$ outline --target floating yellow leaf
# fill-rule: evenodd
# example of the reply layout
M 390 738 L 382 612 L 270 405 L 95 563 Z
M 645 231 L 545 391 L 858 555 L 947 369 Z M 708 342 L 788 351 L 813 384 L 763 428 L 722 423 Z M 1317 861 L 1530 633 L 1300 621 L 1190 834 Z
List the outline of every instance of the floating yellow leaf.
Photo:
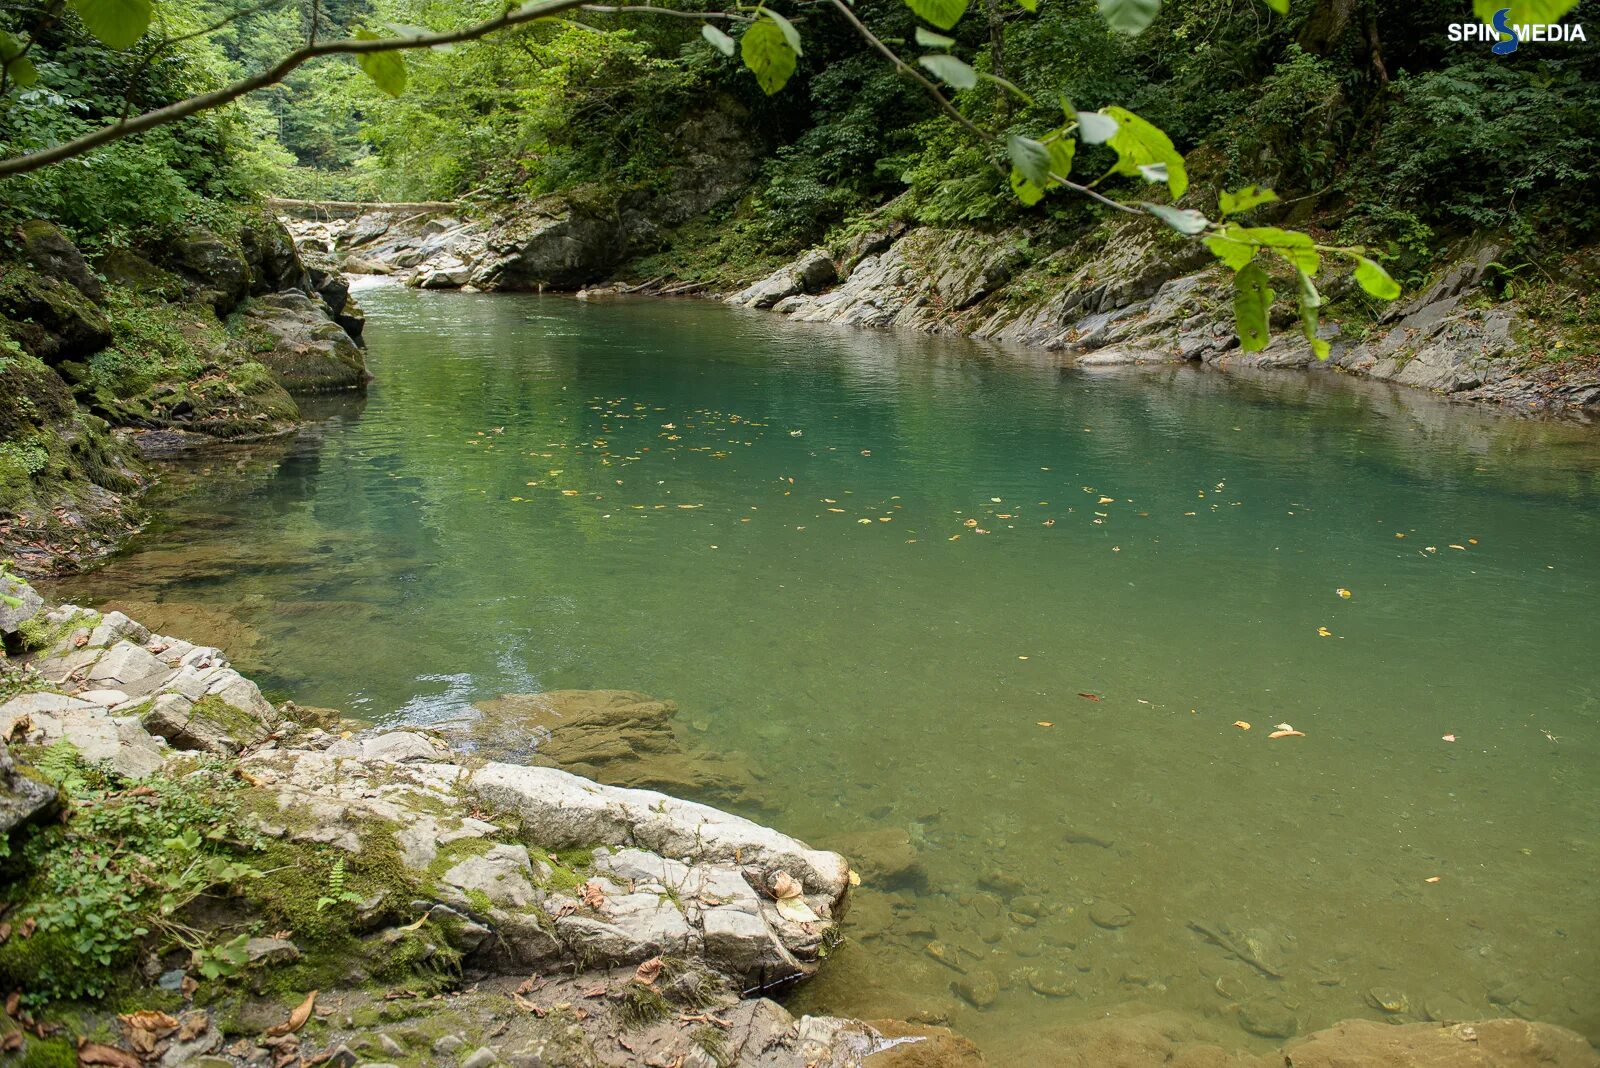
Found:
M 1114 498 L 1106 496 L 1100 496 L 1097 503 L 1102 505 L 1116 502 Z
M 575 496 L 579 495 L 579 491 L 574 489 L 564 489 L 560 492 L 565 496 Z
M 1332 636 L 1332 632 L 1324 626 L 1319 626 L 1317 630 L 1318 635 L 1324 637 Z
M 1336 589 L 1336 594 L 1343 599 L 1350 599 L 1352 596 L 1352 592 L 1348 589 L 1341 587 Z
M 1246 721 L 1240 720 L 1235 720 L 1232 725 L 1239 729 L 1247 731 L 1251 729 L 1251 724 Z
M 1049 721 L 1037 721 L 1037 725 L 1043 728 L 1049 728 L 1054 726 L 1053 722 Z

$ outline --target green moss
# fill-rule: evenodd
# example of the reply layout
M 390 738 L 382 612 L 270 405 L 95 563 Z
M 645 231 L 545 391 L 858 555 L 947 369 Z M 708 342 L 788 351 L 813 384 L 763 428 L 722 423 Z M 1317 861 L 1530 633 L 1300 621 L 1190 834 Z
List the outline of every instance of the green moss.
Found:
M 246 743 L 254 740 L 264 733 L 264 727 L 247 712 L 228 704 L 217 695 L 207 695 L 193 705 L 191 716 L 205 721 L 215 726 L 238 742 Z
M 64 1038 L 39 1039 L 35 1038 L 27 1040 L 15 1063 L 18 1068 L 76 1068 L 78 1061 L 76 1051 L 71 1042 Z
M 670 1002 L 655 988 L 631 981 L 624 990 L 616 1011 L 620 1023 L 627 1029 L 639 1029 L 670 1016 L 672 1010 Z
M 693 1043 L 710 1057 L 720 1066 L 729 1063 L 726 1036 L 720 1028 L 712 1025 L 702 1025 L 690 1034 L 690 1038 Z

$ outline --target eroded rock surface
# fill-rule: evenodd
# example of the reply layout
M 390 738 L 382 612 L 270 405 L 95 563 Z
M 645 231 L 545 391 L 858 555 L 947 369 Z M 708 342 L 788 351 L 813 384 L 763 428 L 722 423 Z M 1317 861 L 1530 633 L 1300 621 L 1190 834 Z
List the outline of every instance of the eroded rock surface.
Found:
M 1252 354 L 1239 349 L 1232 320 L 1230 280 L 1201 248 L 1173 241 L 1154 223 L 1115 221 L 1039 263 L 1026 264 L 1023 232 L 984 233 L 957 229 L 886 229 L 854 242 L 839 254 L 844 278 L 836 287 L 813 251 L 728 299 L 733 304 L 774 310 L 797 321 L 958 334 L 1061 351 L 1074 363 L 1086 367 L 1197 362 L 1216 367 L 1341 371 L 1463 398 L 1509 403 L 1521 408 L 1600 411 L 1600 375 L 1582 361 L 1556 367 L 1540 363 L 1526 334 L 1526 316 L 1514 301 L 1492 302 L 1480 287 L 1498 251 L 1493 245 L 1470 249 L 1412 301 L 1393 308 L 1375 328 L 1351 337 L 1330 317 L 1318 334 L 1332 346 L 1330 360 L 1319 361 L 1304 338 L 1282 322 L 1270 346 Z M 1346 274 L 1326 282 L 1334 296 L 1353 286 Z M 1027 267 L 1032 275 L 1024 292 L 1008 287 Z M 800 278 L 826 276 L 829 281 L 813 289 Z

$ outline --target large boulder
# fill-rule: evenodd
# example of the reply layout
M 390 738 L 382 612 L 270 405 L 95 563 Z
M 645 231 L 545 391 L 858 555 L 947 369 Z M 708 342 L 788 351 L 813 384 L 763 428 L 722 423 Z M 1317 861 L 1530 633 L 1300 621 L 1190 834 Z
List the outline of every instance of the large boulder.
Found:
M 619 217 L 588 204 L 562 197 L 547 197 L 494 229 L 486 239 L 490 258 L 469 277 L 470 283 L 481 288 L 529 290 L 543 288 L 574 289 L 606 275 L 625 256 L 626 244 Z
M 99 307 L 72 283 L 28 268 L 15 267 L 0 273 L 0 332 L 8 333 L 25 351 L 50 365 L 57 365 L 68 360 L 83 359 L 107 346 L 112 340 L 111 326 Z
M 241 250 L 210 231 L 196 227 L 163 244 L 153 257 L 162 265 L 180 274 L 196 289 L 199 299 L 212 305 L 220 317 L 236 308 L 251 290 L 252 271 Z
M 837 272 L 832 259 L 826 249 L 813 249 L 761 280 L 728 298 L 728 302 L 740 306 L 759 309 L 771 308 L 786 298 L 798 295 L 818 293 L 837 280 Z
M 89 269 L 81 253 L 55 225 L 41 220 L 32 220 L 20 224 L 17 229 L 17 236 L 25 256 L 42 274 L 70 283 L 92 301 L 99 301 L 104 293 L 99 279 Z
M 283 224 L 270 214 L 264 212 L 247 220 L 240 232 L 240 243 L 243 257 L 250 270 L 249 292 L 256 295 L 296 288 L 307 288 L 307 272 L 297 253 L 293 238 Z
M 332 319 L 322 301 L 295 290 L 250 298 L 229 324 L 236 344 L 247 358 L 265 366 L 280 385 L 291 393 L 331 392 L 364 388 L 369 378 L 361 350 L 345 329 Z

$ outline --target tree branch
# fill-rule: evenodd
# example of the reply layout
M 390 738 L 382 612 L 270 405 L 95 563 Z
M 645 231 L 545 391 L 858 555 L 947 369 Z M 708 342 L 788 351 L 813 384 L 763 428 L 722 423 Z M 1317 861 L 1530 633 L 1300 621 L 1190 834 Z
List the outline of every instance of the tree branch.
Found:
M 583 0 L 534 0 L 494 18 L 461 29 L 417 35 L 412 37 L 363 40 L 345 39 L 309 44 L 292 52 L 270 68 L 212 92 L 198 95 L 108 126 L 51 147 L 0 160 L 0 177 L 29 172 L 85 153 L 114 140 L 179 121 L 197 113 L 224 105 L 249 93 L 282 81 L 289 73 L 310 60 L 330 55 L 345 54 L 357 55 L 426 48 L 475 40 L 504 29 L 538 21 L 583 6 Z
M 593 3 L 583 3 L 582 9 L 589 12 L 610 14 L 623 13 L 642 13 L 657 14 L 701 21 L 709 19 L 723 19 L 733 21 L 751 22 L 756 21 L 754 17 L 737 13 L 719 12 L 684 11 L 649 5 L 605 5 Z
M 951 119 L 983 141 L 995 141 L 995 135 L 975 125 L 946 98 L 937 86 L 916 69 L 905 62 L 863 23 L 843 0 L 831 0 L 832 4 L 845 18 L 875 49 L 892 63 L 898 71 L 916 81 Z

